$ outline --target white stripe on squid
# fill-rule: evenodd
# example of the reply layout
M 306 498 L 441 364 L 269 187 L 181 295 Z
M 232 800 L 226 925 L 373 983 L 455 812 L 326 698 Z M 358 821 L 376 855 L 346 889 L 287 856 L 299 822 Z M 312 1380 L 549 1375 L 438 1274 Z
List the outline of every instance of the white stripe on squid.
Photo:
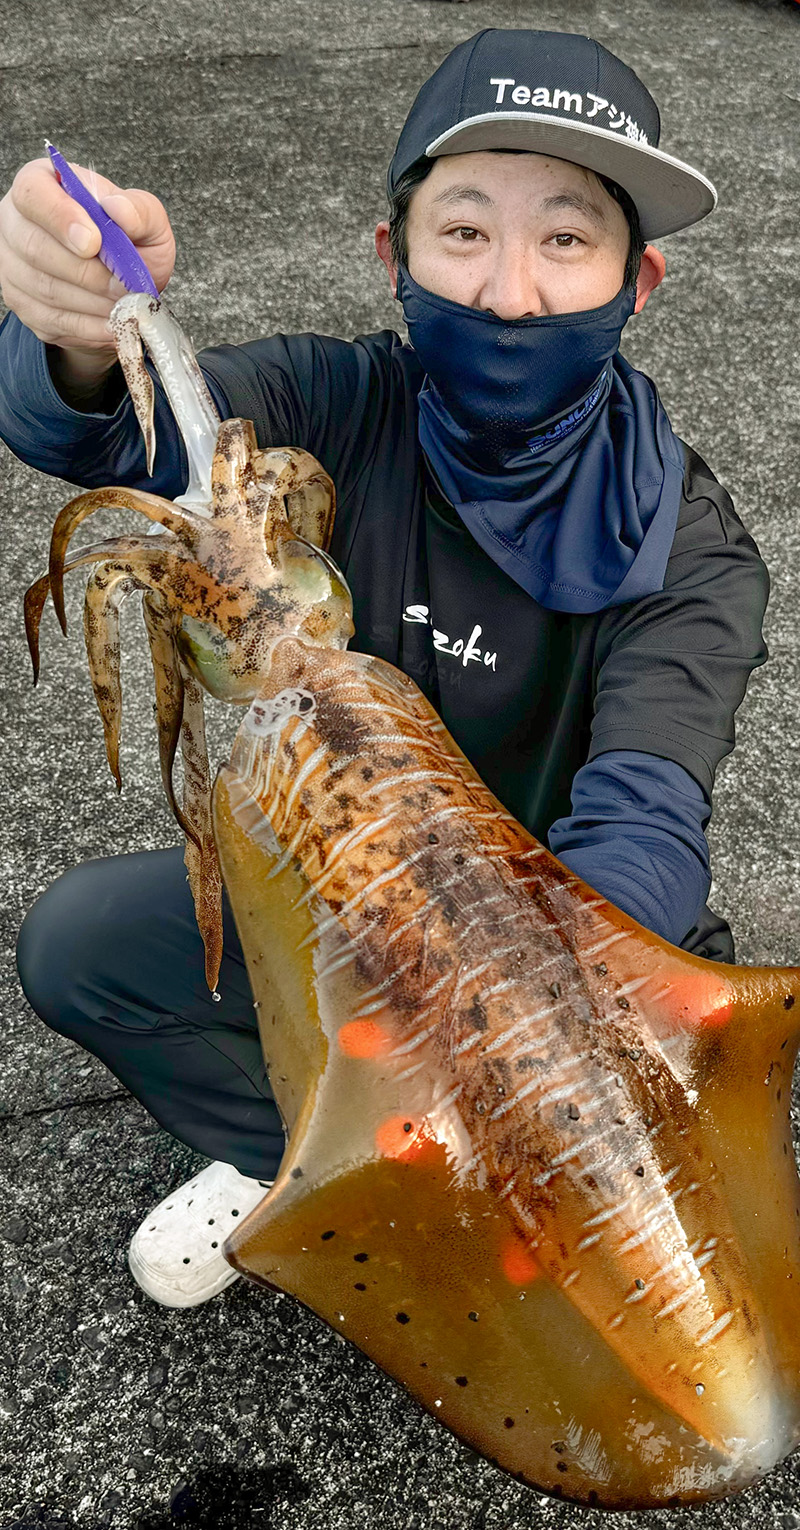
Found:
M 402 1082 L 407 1080 L 414 1076 L 427 1066 L 427 1062 L 424 1058 L 423 1060 L 402 1071 L 395 1075 L 395 1082 Z
M 440 1114 L 444 1114 L 449 1108 L 460 1096 L 463 1090 L 463 1086 L 459 1083 L 452 1087 L 448 1093 L 439 1101 L 435 1101 L 428 1115 L 435 1117 Z
M 531 1014 L 524 1016 L 507 1029 L 496 1036 L 487 1044 L 484 1050 L 487 1055 L 497 1050 L 526 1027 L 544 1018 L 549 1018 L 555 1009 L 562 1006 L 554 1001 L 552 1005 Z M 542 1038 L 538 1035 L 534 1040 L 537 1046 L 542 1044 Z M 561 1001 L 562 1004 L 567 1001 Z
M 410 865 L 421 857 L 426 852 L 422 850 L 402 860 L 394 867 L 380 874 L 340 907 L 338 911 L 322 921 L 318 928 L 318 934 L 322 935 L 345 919 L 357 908 L 360 903 L 378 888 L 399 878 L 407 871 Z M 309 939 L 307 938 L 297 946 L 297 950 L 302 949 Z
M 541 1081 L 537 1078 L 530 1081 L 517 1094 L 494 1109 L 490 1114 L 489 1119 L 494 1120 L 506 1114 L 525 1098 L 539 1088 Z
M 301 843 L 310 825 L 310 821 L 301 823 L 281 856 L 269 872 L 265 874 L 264 881 L 271 880 L 285 869 L 295 857 Z
M 627 1198 L 615 1206 L 606 1209 L 585 1220 L 583 1224 L 584 1227 L 592 1227 L 601 1225 L 611 1220 L 621 1214 L 629 1207 L 631 1198 Z
M 430 895 L 421 906 L 414 911 L 410 918 L 397 927 L 391 934 L 384 939 L 383 946 L 384 950 L 395 942 L 411 929 L 415 928 L 422 922 L 426 910 L 430 907 L 432 900 Z
M 690 1301 L 696 1293 L 695 1292 L 694 1286 L 689 1286 L 682 1291 L 662 1308 L 654 1313 L 656 1320 L 672 1315 L 678 1311 Z
M 519 985 L 524 979 L 520 977 L 513 977 L 500 981 L 482 992 L 481 997 L 481 1002 L 485 1002 L 488 999 Z
M 357 953 L 354 948 L 338 956 L 316 972 L 317 981 L 324 981 L 334 973 L 339 970 L 350 964 L 356 959 Z
M 348 853 L 371 836 L 377 837 L 393 820 L 400 816 L 403 810 L 400 806 L 378 819 L 371 820 L 346 832 L 332 846 L 325 864 L 316 880 L 315 888 L 304 896 L 308 897 L 326 883 L 342 856 Z
M 628 939 L 630 932 L 626 931 L 618 931 L 580 953 L 582 957 L 590 957 L 599 953 L 618 941 Z
M 315 773 L 319 766 L 326 758 L 328 752 L 327 745 L 321 744 L 311 754 L 299 771 L 283 806 L 283 833 L 288 827 L 289 819 L 300 791 L 308 779 Z
M 416 955 L 410 958 L 371 989 L 364 991 L 360 996 L 360 1001 L 370 1000 L 386 992 L 400 975 L 416 964 L 418 959 Z
M 617 1256 L 625 1255 L 646 1243 L 660 1237 L 666 1227 L 672 1224 L 672 1216 L 662 1210 L 660 1214 L 650 1215 L 644 1220 L 646 1224 L 643 1229 L 628 1236 L 615 1250 Z
M 393 789 L 398 786 L 406 786 L 411 783 L 421 781 L 452 780 L 452 771 L 430 771 L 422 769 L 397 775 L 380 780 L 373 785 L 365 789 L 363 796 L 370 796 Z
M 614 991 L 615 997 L 622 996 L 635 993 L 652 981 L 650 976 L 635 978 Z
M 438 1020 L 429 1027 L 415 1034 L 408 1040 L 393 1048 L 389 1055 L 393 1057 L 408 1055 L 426 1041 L 438 1028 L 439 1022 Z
M 697 1342 L 698 1346 L 702 1346 L 717 1338 L 729 1325 L 736 1314 L 731 1310 L 724 1313 L 702 1334 L 698 1337 Z

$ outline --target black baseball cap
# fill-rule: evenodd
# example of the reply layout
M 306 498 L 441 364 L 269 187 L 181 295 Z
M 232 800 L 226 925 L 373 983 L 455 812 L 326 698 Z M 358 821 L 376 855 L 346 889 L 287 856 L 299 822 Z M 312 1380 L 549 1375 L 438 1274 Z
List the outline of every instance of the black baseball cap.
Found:
M 716 190 L 703 174 L 659 149 L 660 119 L 656 102 L 631 68 L 593 39 L 577 34 L 528 30 L 485 29 L 456 47 L 421 88 L 405 122 L 387 175 L 390 196 L 401 176 L 417 159 L 482 150 L 521 149 L 564 159 L 612 179 L 628 192 L 638 210 L 644 237 L 652 240 L 693 224 L 715 208 Z

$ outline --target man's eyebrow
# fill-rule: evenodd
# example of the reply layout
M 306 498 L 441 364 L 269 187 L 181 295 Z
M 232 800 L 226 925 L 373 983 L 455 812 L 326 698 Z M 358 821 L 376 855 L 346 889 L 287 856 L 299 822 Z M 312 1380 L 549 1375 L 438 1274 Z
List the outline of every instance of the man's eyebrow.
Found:
M 465 200 L 470 200 L 484 206 L 490 206 L 494 205 L 491 197 L 476 187 L 467 185 L 456 185 L 444 189 L 434 199 L 434 204 L 453 203 Z
M 540 204 L 543 211 L 548 212 L 557 211 L 563 209 L 574 210 L 584 213 L 593 222 L 603 228 L 607 226 L 605 210 L 590 197 L 578 191 L 553 194 L 543 199 Z

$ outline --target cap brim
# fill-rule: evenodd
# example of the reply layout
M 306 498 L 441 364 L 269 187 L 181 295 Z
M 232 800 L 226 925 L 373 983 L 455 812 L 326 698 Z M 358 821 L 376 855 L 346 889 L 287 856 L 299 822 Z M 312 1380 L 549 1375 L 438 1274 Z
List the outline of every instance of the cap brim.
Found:
M 718 196 L 712 183 L 692 167 L 654 147 L 619 136 L 615 132 L 582 123 L 565 121 L 533 112 L 491 112 L 462 121 L 435 139 L 425 150 L 428 157 L 484 150 L 520 149 L 560 158 L 609 177 L 628 191 L 638 210 L 644 239 L 653 240 L 694 224 L 714 209 Z

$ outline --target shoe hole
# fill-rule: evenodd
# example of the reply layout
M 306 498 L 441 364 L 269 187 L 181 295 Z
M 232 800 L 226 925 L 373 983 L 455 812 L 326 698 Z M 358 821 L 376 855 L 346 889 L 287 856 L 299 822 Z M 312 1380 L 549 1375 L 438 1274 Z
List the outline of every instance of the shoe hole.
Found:
M 214 1225 L 215 1218 L 210 1218 L 212 1219 L 208 1219 L 208 1225 Z
M 231 1215 L 236 1216 L 240 1215 L 238 1209 L 232 1209 L 231 1214 Z
M 188 1257 L 184 1257 L 183 1262 L 187 1266 L 190 1262 L 190 1258 Z
M 167 1205 L 166 1209 L 173 1209 L 173 1207 L 171 1203 L 168 1205 Z
M 211 1247 L 215 1249 L 218 1247 L 218 1243 L 216 1241 L 212 1242 Z
M 157 1230 L 155 1224 L 148 1229 L 149 1231 L 153 1231 Z
M 271 1182 L 259 1181 L 260 1187 L 265 1188 L 270 1187 Z
M 187 1204 L 189 1206 L 191 1206 L 193 1203 L 193 1199 L 190 1199 Z

